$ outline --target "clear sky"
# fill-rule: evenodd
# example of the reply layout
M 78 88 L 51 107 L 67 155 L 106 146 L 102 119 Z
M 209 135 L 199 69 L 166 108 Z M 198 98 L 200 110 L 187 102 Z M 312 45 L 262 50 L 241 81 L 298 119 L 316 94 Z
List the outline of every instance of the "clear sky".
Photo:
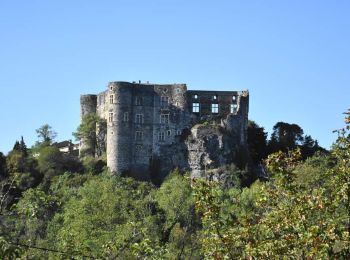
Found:
M 189 89 L 243 90 L 250 89 L 250 117 L 270 133 L 274 124 L 279 121 L 298 124 L 324 147 L 329 148 L 336 137 L 332 130 L 343 126 L 343 112 L 350 108 L 350 0 L 280 0 L 272 1 L 226 0 L 139 0 L 58 0 L 54 1 L 40 0 L 0 0 L 0 151 L 7 153 L 22 134 L 29 147 L 37 140 L 35 129 L 48 122 L 58 134 L 57 140 L 73 139 L 71 134 L 79 123 L 79 94 L 96 93 L 103 91 L 109 81 L 149 81 L 153 83 L 186 83 Z

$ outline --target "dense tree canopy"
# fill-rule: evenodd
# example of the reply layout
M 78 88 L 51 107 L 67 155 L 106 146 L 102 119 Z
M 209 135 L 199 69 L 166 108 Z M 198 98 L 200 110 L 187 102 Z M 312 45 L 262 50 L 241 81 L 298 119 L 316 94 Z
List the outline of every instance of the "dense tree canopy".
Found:
M 284 151 L 284 152 L 295 149 L 297 145 L 301 145 L 304 138 L 303 137 L 303 130 L 299 125 L 295 124 L 291 124 L 283 122 L 279 122 L 274 125 L 273 130 L 269 144 L 270 149 L 272 152 L 279 151 Z
M 22 139 L 6 157 L 0 153 L 0 259 L 12 259 L 18 257 L 25 259 L 79 259 L 92 257 L 99 259 L 310 259 L 349 259 L 350 203 L 350 140 L 349 133 L 350 116 L 348 112 L 345 128 L 339 131 L 339 137 L 329 153 L 319 153 L 320 148 L 315 140 L 304 134 L 300 126 L 279 122 L 276 126 L 269 142 L 264 129 L 251 120 L 248 127 L 248 144 L 253 163 L 263 163 L 269 172 L 269 180 L 257 180 L 249 186 L 246 180 L 250 169 L 240 170 L 233 165 L 211 170 L 225 177 L 225 182 L 217 178 L 199 179 L 190 179 L 187 173 L 174 169 L 159 187 L 147 182 L 140 182 L 130 178 L 112 175 L 105 167 L 105 157 L 96 157 L 73 158 L 63 154 L 46 139 L 42 138 L 40 144 L 29 150 Z M 90 128 L 81 131 L 80 138 L 86 138 L 96 125 L 97 118 L 92 118 Z
M 248 145 L 252 159 L 255 163 L 258 163 L 267 156 L 267 134 L 264 130 L 264 128 L 259 126 L 258 124 L 253 121 L 249 121 L 248 124 Z

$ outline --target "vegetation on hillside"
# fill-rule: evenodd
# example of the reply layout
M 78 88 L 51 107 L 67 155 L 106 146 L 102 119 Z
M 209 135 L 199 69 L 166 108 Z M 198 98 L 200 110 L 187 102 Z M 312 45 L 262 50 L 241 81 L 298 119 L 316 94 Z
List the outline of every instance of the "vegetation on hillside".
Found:
M 191 180 L 187 174 L 177 169 L 170 173 L 159 188 L 150 182 L 140 182 L 130 178 L 111 175 L 106 168 L 103 156 L 99 158 L 87 157 L 82 160 L 63 154 L 52 144 L 55 134 L 48 125 L 38 128 L 39 142 L 29 150 L 22 139 L 15 143 L 13 150 L 7 155 L 0 154 L 0 259 L 81 259 L 85 258 L 104 259 L 274 259 L 283 257 L 287 259 L 350 259 L 349 233 L 350 229 L 350 112 L 347 112 L 345 128 L 338 131 L 338 138 L 330 152 L 326 152 L 309 136 L 305 135 L 299 126 L 280 122 L 276 124 L 270 141 L 264 129 L 251 121 L 248 128 L 249 148 L 252 159 L 256 164 L 263 163 L 269 173 L 269 179 L 243 185 L 239 180 L 243 171 L 235 166 L 218 169 L 231 175 L 234 181 L 228 185 L 204 179 Z

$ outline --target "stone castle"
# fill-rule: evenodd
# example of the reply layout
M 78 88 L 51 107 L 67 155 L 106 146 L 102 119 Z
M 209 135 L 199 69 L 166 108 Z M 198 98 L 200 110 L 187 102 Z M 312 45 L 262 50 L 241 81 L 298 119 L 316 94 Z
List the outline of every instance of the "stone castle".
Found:
M 218 167 L 235 162 L 239 152 L 247 148 L 247 131 L 249 100 L 249 91 L 217 91 L 187 90 L 186 84 L 165 84 L 133 83 L 116 81 L 108 84 L 107 90 L 96 95 L 81 95 L 81 119 L 88 114 L 94 113 L 106 121 L 106 127 L 97 126 L 97 135 L 81 140 L 80 149 L 81 154 L 88 150 L 91 155 L 98 155 L 106 152 L 107 158 L 107 165 L 112 172 L 120 173 L 124 172 L 140 179 L 149 179 L 156 176 L 162 180 L 171 169 L 176 167 L 191 171 L 192 176 L 200 176 L 205 174 L 205 169 Z

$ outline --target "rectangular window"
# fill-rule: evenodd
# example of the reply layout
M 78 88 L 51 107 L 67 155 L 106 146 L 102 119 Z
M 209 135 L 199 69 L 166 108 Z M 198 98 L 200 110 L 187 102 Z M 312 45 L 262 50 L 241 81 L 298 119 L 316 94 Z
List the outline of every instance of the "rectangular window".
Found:
M 193 103 L 192 106 L 192 112 L 194 113 L 198 113 L 199 111 L 199 103 Z
M 138 96 L 137 98 L 136 96 L 136 103 L 135 101 L 136 105 L 141 106 L 143 103 L 143 98 Z
M 237 111 L 237 104 L 231 104 L 230 107 L 230 113 L 236 113 Z
M 113 104 L 114 102 L 114 95 L 110 95 L 110 104 Z
M 111 122 L 113 122 L 113 113 L 111 112 L 110 111 L 108 121 Z
M 160 132 L 158 135 L 158 140 L 160 141 L 164 141 L 165 139 L 165 133 L 164 132 Z
M 138 124 L 142 124 L 144 122 L 143 118 L 143 114 L 136 114 L 135 122 Z
M 135 148 L 136 154 L 141 154 L 142 152 L 142 145 L 136 145 Z
M 168 124 L 169 122 L 169 114 L 161 114 L 160 117 L 160 123 L 163 124 Z
M 211 108 L 211 112 L 214 113 L 218 113 L 219 111 L 219 105 L 217 104 L 212 104 Z
M 124 122 L 128 122 L 129 120 L 129 116 L 128 112 L 124 112 L 123 120 Z
M 169 100 L 170 99 L 166 96 L 161 96 L 161 106 L 163 107 L 168 106 Z
M 135 134 L 135 140 L 137 141 L 141 141 L 143 138 L 143 132 L 141 131 L 136 131 Z

